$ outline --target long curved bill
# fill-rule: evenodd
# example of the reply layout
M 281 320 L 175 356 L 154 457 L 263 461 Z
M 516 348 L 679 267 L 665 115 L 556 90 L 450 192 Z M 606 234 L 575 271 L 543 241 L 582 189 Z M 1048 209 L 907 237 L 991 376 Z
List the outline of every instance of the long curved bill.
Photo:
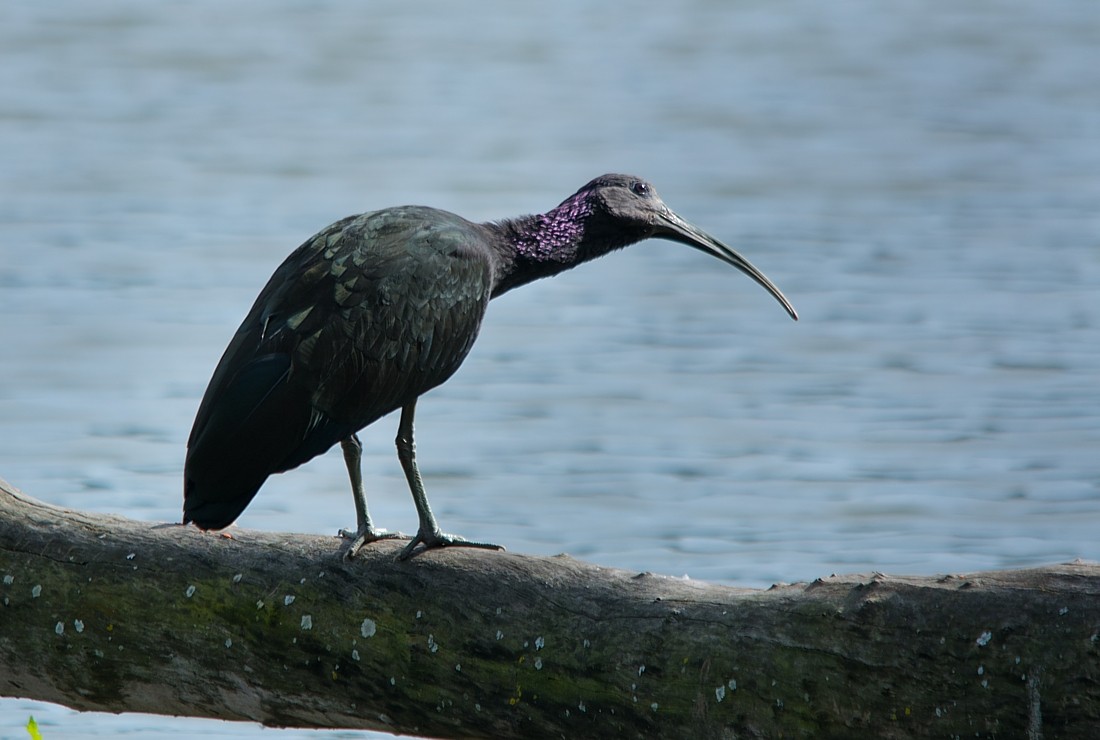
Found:
M 794 321 L 798 319 L 797 313 L 792 305 L 775 284 L 745 258 L 735 251 L 686 221 L 667 208 L 659 217 L 654 236 L 686 244 L 713 256 L 738 269 L 750 277 L 769 292 L 784 308 Z

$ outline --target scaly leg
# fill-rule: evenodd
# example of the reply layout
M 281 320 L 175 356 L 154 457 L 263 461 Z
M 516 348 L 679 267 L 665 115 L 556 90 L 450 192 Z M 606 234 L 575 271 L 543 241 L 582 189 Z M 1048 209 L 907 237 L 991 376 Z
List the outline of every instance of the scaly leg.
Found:
M 379 540 L 404 538 L 408 537 L 398 532 L 393 533 L 373 527 L 368 510 L 361 472 L 361 443 L 356 433 L 341 441 L 341 445 L 352 488 L 357 518 L 357 531 L 340 530 L 339 535 L 351 541 L 344 553 L 346 559 L 352 559 L 364 545 Z
M 503 550 L 502 546 L 489 543 L 473 542 L 459 536 L 445 533 L 441 531 L 429 505 L 415 458 L 415 446 L 413 434 L 413 422 L 416 402 L 415 400 L 402 408 L 396 444 L 399 459 L 407 479 L 417 511 L 419 520 L 419 528 L 417 534 L 398 556 L 401 561 L 412 556 L 417 545 L 424 544 L 424 550 L 438 547 L 453 546 L 473 547 L 486 549 Z

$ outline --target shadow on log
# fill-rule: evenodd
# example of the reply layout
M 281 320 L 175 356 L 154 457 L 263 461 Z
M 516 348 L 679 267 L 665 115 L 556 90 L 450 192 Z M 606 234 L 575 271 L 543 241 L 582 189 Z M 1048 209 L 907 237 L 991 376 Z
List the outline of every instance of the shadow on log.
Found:
M 235 530 L 233 540 L 187 528 L 68 510 L 35 501 L 0 480 L 0 695 L 56 702 L 76 709 L 194 716 L 309 728 L 359 728 L 438 737 L 1030 737 L 1092 737 L 1100 723 L 1100 565 L 1080 563 L 1025 570 L 938 577 L 844 576 L 757 591 L 603 568 L 562 556 L 550 558 L 462 549 L 435 551 L 402 563 L 393 559 L 402 543 L 375 543 L 351 564 L 343 561 L 335 538 Z

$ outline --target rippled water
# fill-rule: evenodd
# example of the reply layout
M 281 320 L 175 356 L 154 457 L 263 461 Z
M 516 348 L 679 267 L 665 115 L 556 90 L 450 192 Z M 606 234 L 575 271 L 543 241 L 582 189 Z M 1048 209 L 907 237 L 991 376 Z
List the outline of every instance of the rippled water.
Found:
M 159 521 L 178 518 L 184 444 L 199 398 L 225 344 L 273 268 L 308 235 L 341 216 L 390 205 L 424 202 L 480 220 L 548 209 L 600 171 L 647 175 L 679 213 L 743 251 L 785 290 L 803 316 L 797 324 L 745 277 L 680 245 L 653 241 L 495 301 L 477 348 L 458 375 L 419 404 L 417 445 L 433 504 L 445 528 L 527 553 L 568 553 L 601 564 L 755 586 L 851 571 L 934 573 L 1096 558 L 1100 505 L 1100 175 L 1100 15 L 1092 3 L 977 2 L 931 14 L 925 3 L 647 3 L 612 5 L 482 3 L 477 14 L 445 3 L 80 3 L 7 4 L 0 27 L 0 399 L 0 477 L 49 502 Z M 270 482 L 239 522 L 246 527 L 332 533 L 354 519 L 339 454 L 333 453 Z M 17 736 L 32 712 L 48 737 L 333 736 L 191 720 L 88 714 L 20 700 L 0 700 L 0 736 Z M 396 420 L 387 418 L 364 434 L 372 510 L 381 525 L 412 530 L 416 518 L 391 447 Z

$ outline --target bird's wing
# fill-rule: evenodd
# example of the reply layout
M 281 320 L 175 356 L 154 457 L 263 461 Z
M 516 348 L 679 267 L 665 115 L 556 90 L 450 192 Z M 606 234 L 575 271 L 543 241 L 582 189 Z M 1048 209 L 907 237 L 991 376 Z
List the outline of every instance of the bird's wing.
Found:
M 299 337 L 292 355 L 292 371 L 312 393 L 311 406 L 333 419 L 360 428 L 445 381 L 455 372 L 468 353 L 478 332 L 491 291 L 491 267 L 484 253 L 477 249 L 475 226 L 453 215 L 429 209 L 405 208 L 382 211 L 347 226 L 331 244 L 327 261 L 331 277 L 321 289 L 329 301 L 319 315 L 305 317 L 296 331 Z
M 491 288 L 491 266 L 477 246 L 477 228 L 454 215 L 423 208 L 401 208 L 371 213 L 337 222 L 301 245 L 272 275 L 220 360 L 199 409 L 189 441 L 185 478 L 185 509 L 210 501 L 242 500 L 236 517 L 269 474 L 298 466 L 359 429 L 446 380 L 463 361 L 477 334 Z
M 229 418 L 245 416 L 261 404 L 264 397 L 270 390 L 285 381 L 289 369 L 290 347 L 273 341 L 276 328 L 286 327 L 286 318 L 278 319 L 299 304 L 304 308 L 309 308 L 310 292 L 318 286 L 322 273 L 312 268 L 318 263 L 326 238 L 341 231 L 354 218 L 349 218 L 331 225 L 295 250 L 272 275 L 228 345 L 215 369 L 199 407 L 188 442 L 189 451 L 202 445 L 204 436 L 215 429 L 224 426 Z M 278 339 L 292 339 L 285 334 Z

